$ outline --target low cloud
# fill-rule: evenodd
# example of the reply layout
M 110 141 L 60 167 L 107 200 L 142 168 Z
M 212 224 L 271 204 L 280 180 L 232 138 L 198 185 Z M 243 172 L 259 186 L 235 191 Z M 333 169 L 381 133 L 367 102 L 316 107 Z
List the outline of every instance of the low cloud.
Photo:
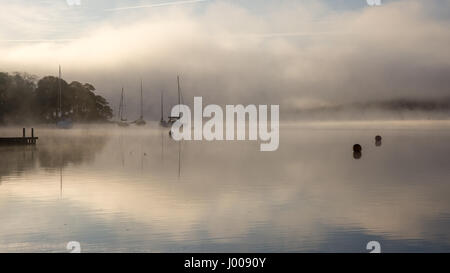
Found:
M 65 79 L 90 82 L 115 105 L 119 97 L 120 87 L 125 86 L 130 115 L 137 113 L 139 80 L 144 79 L 146 115 L 158 119 L 160 91 L 165 90 L 167 107 L 175 102 L 177 73 L 181 75 L 184 102 L 192 103 L 192 96 L 203 96 L 205 103 L 280 104 L 281 112 L 319 106 L 404 98 L 417 99 L 437 99 L 450 95 L 450 50 L 450 24 L 444 10 L 450 10 L 450 1 L 407 1 L 389 2 L 380 7 L 336 12 L 321 1 L 304 1 L 297 3 L 273 4 L 273 8 L 261 15 L 241 6 L 238 1 L 216 1 L 209 3 L 200 11 L 187 5 L 160 9 L 141 9 L 135 12 L 120 12 L 109 18 L 75 31 L 75 39 L 63 42 L 16 43 L 0 42 L 0 66 L 7 71 L 25 71 L 40 75 L 57 74 L 58 63 L 62 65 Z M 27 25 L 19 26 L 35 33 L 43 33 L 49 25 Z M 30 13 L 32 8 L 23 7 L 21 12 Z M 13 25 L 15 16 L 9 16 L 8 23 Z M 63 38 L 70 37 L 70 31 Z

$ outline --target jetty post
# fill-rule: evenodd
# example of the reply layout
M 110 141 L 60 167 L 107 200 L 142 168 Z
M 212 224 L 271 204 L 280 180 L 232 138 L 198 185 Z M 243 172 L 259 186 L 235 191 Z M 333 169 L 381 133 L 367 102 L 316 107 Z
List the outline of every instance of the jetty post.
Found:
M 38 139 L 38 137 L 35 137 L 34 134 L 34 128 L 31 128 L 31 137 L 26 137 L 26 128 L 23 128 L 22 133 L 22 137 L 0 137 L 0 145 L 35 145 Z

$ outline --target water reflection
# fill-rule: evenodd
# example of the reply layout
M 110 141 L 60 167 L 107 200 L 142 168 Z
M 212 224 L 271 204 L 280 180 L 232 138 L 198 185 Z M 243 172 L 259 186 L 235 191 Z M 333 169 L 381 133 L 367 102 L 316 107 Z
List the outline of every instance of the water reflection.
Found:
M 419 125 L 412 130 L 385 128 L 386 144 L 390 149 L 380 150 L 370 144 L 374 129 L 359 130 L 352 127 L 336 128 L 323 127 L 314 129 L 291 126 L 282 126 L 280 150 L 270 153 L 260 153 L 256 142 L 175 142 L 166 132 L 151 124 L 145 128 L 126 130 L 101 128 L 90 128 L 63 136 L 48 132 L 54 139 L 38 145 L 33 160 L 4 161 L 11 167 L 1 167 L 3 185 L 0 190 L 0 216 L 4 224 L 0 226 L 0 251 L 64 251 L 66 242 L 76 240 L 82 243 L 84 251 L 346 251 L 365 252 L 366 242 L 373 240 L 381 241 L 383 251 L 423 251 L 450 250 L 449 229 L 450 202 L 447 197 L 449 193 L 450 166 L 447 157 L 450 151 L 450 126 L 440 126 L 438 130 L 428 130 Z M 356 164 L 348 155 L 348 146 L 364 139 L 365 158 Z M 59 186 L 62 173 L 63 194 L 61 199 Z M 20 158 L 22 152 L 16 151 L 9 156 Z M 40 155 L 43 148 L 45 156 Z
M 358 151 L 354 151 L 353 154 L 353 158 L 356 159 L 360 159 L 362 156 L 362 152 Z
M 85 132 L 81 135 L 74 134 L 68 137 L 62 135 L 52 134 L 48 131 L 42 130 L 41 138 L 38 146 L 0 146 L 0 177 L 14 172 L 21 173 L 34 168 L 58 169 L 71 164 L 77 165 L 94 161 L 95 155 L 102 150 L 107 140 L 107 136 L 95 135 L 89 134 Z
M 0 182 L 2 181 L 2 177 L 9 175 L 12 173 L 20 173 L 25 171 L 31 169 L 35 168 L 36 164 L 36 157 L 35 159 L 36 148 L 33 146 L 0 146 Z
M 54 168 L 66 167 L 68 164 L 78 165 L 85 163 L 93 162 L 97 153 L 101 152 L 107 140 L 107 136 L 95 135 L 88 134 L 84 135 L 71 136 L 68 138 L 61 136 L 47 136 L 46 139 L 41 141 L 42 142 L 39 146 L 38 159 L 40 167 L 53 169 Z

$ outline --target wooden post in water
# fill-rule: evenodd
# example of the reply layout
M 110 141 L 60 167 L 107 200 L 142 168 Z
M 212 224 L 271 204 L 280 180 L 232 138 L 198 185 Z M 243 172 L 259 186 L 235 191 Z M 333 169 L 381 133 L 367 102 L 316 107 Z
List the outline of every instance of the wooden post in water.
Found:
M 31 128 L 31 137 L 26 137 L 26 128 L 23 128 L 23 133 L 22 137 L 0 137 L 0 145 L 23 145 L 36 144 L 36 142 L 38 138 L 34 136 L 34 128 Z

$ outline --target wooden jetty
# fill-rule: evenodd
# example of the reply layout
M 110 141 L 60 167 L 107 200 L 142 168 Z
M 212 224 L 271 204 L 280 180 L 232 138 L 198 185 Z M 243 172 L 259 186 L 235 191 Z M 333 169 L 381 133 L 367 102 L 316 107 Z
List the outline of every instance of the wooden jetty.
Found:
M 38 138 L 34 136 L 34 128 L 31 128 L 31 137 L 26 137 L 26 130 L 27 129 L 23 128 L 23 136 L 21 137 L 0 137 L 0 145 L 35 145 Z

